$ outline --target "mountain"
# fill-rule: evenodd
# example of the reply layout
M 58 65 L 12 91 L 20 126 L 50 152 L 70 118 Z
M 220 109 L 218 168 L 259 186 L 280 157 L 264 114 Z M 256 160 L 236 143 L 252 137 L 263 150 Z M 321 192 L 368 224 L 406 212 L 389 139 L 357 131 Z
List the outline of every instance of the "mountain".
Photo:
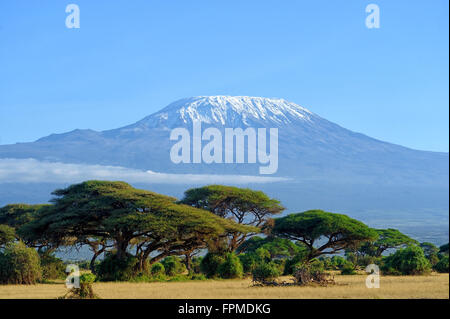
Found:
M 279 142 L 279 159 L 277 176 L 287 176 L 297 179 L 316 181 L 389 185 L 424 185 L 448 187 L 448 153 L 418 151 L 374 139 L 362 134 L 353 132 L 329 121 L 294 103 L 285 100 L 256 97 L 202 96 L 179 100 L 157 112 L 133 124 L 121 128 L 99 132 L 91 130 L 75 130 L 67 133 L 50 135 L 34 142 L 0 146 L 0 158 L 31 158 L 56 162 L 113 165 L 160 172 L 181 173 L 259 174 L 260 164 L 173 164 L 169 156 L 171 147 L 175 142 L 169 140 L 171 128 L 184 127 L 192 133 L 192 126 L 195 121 L 201 121 L 203 129 L 214 126 L 223 132 L 225 128 L 278 128 Z
M 174 164 L 170 159 L 170 149 L 176 142 L 169 139 L 171 131 L 175 128 L 185 128 L 192 137 L 192 124 L 201 122 L 203 130 L 209 127 L 217 128 L 223 135 L 226 128 L 278 128 L 278 171 L 273 176 L 288 178 L 288 181 L 263 184 L 247 184 L 251 188 L 263 190 L 271 196 L 279 199 L 287 208 L 288 213 L 318 208 L 330 211 L 341 212 L 363 221 L 374 228 L 394 227 L 419 240 L 441 244 L 448 242 L 449 172 L 449 153 L 419 151 L 382 141 L 351 131 L 331 122 L 296 104 L 284 100 L 255 97 L 202 96 L 179 100 L 133 124 L 120 128 L 99 132 L 91 130 L 76 130 L 61 134 L 53 134 L 30 143 L 19 143 L 12 145 L 0 145 L 0 164 L 4 158 L 23 159 L 33 158 L 41 161 L 78 164 L 107 165 L 165 173 L 234 174 L 258 175 L 260 164 Z M 15 202 L 39 203 L 48 201 L 52 190 L 69 185 L 45 180 L 46 171 L 38 172 L 40 177 L 32 182 L 1 182 L 2 166 L 0 165 L 0 205 Z M 207 184 L 209 179 L 199 177 L 195 182 L 171 175 L 185 184 L 161 183 L 133 183 L 134 186 L 180 197 L 187 188 Z M 51 173 L 73 176 L 74 165 L 56 164 Z M 17 160 L 17 174 L 25 175 L 32 169 Z M 101 171 L 103 166 L 89 166 L 89 170 L 96 169 Z M 33 168 L 43 171 L 47 164 Z M 11 160 L 3 169 L 11 169 Z

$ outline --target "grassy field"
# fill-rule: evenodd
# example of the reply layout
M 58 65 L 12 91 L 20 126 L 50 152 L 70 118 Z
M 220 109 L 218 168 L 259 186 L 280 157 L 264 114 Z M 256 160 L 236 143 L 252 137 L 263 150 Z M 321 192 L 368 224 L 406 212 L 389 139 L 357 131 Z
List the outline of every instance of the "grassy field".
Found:
M 375 298 L 379 299 L 396 298 L 449 298 L 449 274 L 433 274 L 425 276 L 381 276 L 380 289 L 368 289 L 365 285 L 365 275 L 345 276 L 338 275 L 334 278 L 337 284 L 326 287 L 251 287 L 251 279 L 233 280 L 217 280 L 178 282 L 150 283 L 94 283 L 94 291 L 102 298 L 141 298 L 156 299 L 160 298 L 175 299 L 182 299 L 197 298 L 202 299 L 217 298 L 221 299 L 234 298 L 240 299 L 251 298 L 266 298 L 270 299 L 281 298 L 291 298 L 295 299 L 308 298 L 330 299 L 334 298 L 357 299 Z M 30 286 L 0 286 L 0 299 L 7 298 L 56 298 L 65 294 L 66 289 L 63 283 L 56 283 L 52 284 L 41 284 Z

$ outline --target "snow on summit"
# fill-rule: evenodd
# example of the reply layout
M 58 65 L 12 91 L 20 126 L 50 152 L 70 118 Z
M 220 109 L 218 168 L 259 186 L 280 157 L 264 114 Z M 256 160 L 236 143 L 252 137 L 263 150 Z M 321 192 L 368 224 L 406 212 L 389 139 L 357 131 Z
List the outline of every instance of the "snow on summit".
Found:
M 163 127 L 172 128 L 181 125 L 190 125 L 194 121 L 200 121 L 203 123 L 213 124 L 233 127 L 258 125 L 263 123 L 277 125 L 289 124 L 301 121 L 306 121 L 311 122 L 316 115 L 304 108 L 296 104 L 283 99 L 241 96 L 199 96 L 197 97 L 185 98 L 172 103 L 160 111 L 151 115 L 136 123 L 137 126 L 156 127 Z

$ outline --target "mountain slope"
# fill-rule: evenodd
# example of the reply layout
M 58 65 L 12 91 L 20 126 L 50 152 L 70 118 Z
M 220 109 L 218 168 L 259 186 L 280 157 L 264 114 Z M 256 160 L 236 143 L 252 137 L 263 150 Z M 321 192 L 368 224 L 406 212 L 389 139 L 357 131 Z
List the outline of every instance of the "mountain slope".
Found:
M 273 99 L 254 97 L 203 96 L 184 99 L 174 102 L 161 110 L 131 125 L 116 129 L 100 132 L 89 130 L 77 130 L 62 134 L 53 134 L 31 143 L 22 143 L 0 146 L 0 158 L 35 158 L 41 160 L 78 163 L 113 165 L 164 172 L 192 173 L 258 174 L 259 164 L 174 164 L 170 161 L 169 152 L 174 142 L 169 140 L 170 130 L 177 127 L 183 127 L 192 131 L 192 122 L 200 121 L 204 129 L 208 127 L 217 127 L 223 132 L 224 128 L 273 127 L 278 128 L 279 136 L 279 167 L 277 175 L 292 177 L 296 179 L 350 183 L 367 183 L 405 185 L 427 185 L 448 187 L 448 153 L 418 151 L 374 139 L 364 135 L 350 131 L 322 118 L 299 105 L 280 99 Z

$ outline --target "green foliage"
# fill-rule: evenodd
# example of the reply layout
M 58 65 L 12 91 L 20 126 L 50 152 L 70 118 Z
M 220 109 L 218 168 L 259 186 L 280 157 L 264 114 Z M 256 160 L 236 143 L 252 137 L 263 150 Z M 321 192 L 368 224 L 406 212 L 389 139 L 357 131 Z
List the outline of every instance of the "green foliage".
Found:
M 224 279 L 228 279 L 241 278 L 243 274 L 243 267 L 238 257 L 233 253 L 227 253 L 225 257 L 225 261 L 221 264 L 219 265 L 218 272 L 219 276 Z
M 441 273 L 449 273 L 449 256 L 444 254 L 434 266 L 433 269 L 438 272 Z
M 272 215 L 281 213 L 284 209 L 280 202 L 274 199 L 269 198 L 266 194 L 260 191 L 256 191 L 246 188 L 241 188 L 219 185 L 210 185 L 205 187 L 190 189 L 186 191 L 181 203 L 207 210 L 222 218 L 231 219 L 240 224 L 252 226 L 250 232 L 252 234 L 261 232 L 261 228 L 271 226 L 267 223 Z M 245 232 L 238 232 L 230 233 L 227 247 L 228 251 L 234 251 L 250 236 L 249 231 Z
M 281 218 L 276 218 L 273 233 L 278 236 L 293 240 L 297 240 L 304 243 L 308 249 L 307 259 L 309 260 L 326 253 L 336 253 L 349 247 L 355 246 L 365 241 L 376 239 L 378 235 L 375 231 L 361 222 L 344 215 L 326 212 L 319 210 L 312 210 L 301 213 L 291 214 Z M 326 243 L 317 247 L 313 245 L 322 238 L 326 238 Z
M 264 263 L 257 264 L 255 268 L 252 270 L 253 280 L 256 281 L 272 281 L 281 275 L 281 273 L 279 265 L 274 262 L 262 262 Z
M 34 284 L 42 278 L 42 270 L 40 264 L 40 259 L 38 254 L 35 249 L 26 247 L 22 242 L 18 242 L 7 245 L 1 253 L 0 251 L 0 284 Z
M 190 206 L 175 203 L 175 198 L 144 190 L 135 189 L 125 182 L 94 181 L 88 181 L 52 192 L 56 196 L 52 201 L 53 205 L 40 213 L 39 217 L 23 227 L 27 234 L 34 234 L 37 238 L 44 237 L 55 243 L 61 244 L 75 239 L 75 243 L 84 245 L 89 238 L 96 237 L 103 239 L 107 238 L 117 249 L 118 258 L 125 258 L 131 244 L 139 243 L 140 250 L 136 256 L 141 259 L 138 266 L 142 271 L 145 264 L 143 260 L 150 256 L 156 260 L 162 255 L 182 253 L 187 249 L 201 248 L 205 246 L 205 241 L 214 239 L 225 233 L 234 232 L 246 233 L 254 229 L 219 217 L 207 211 Z
M 41 208 L 51 206 L 47 204 L 34 205 L 24 204 L 10 204 L 0 208 L 0 224 L 5 224 L 16 229 L 17 230 L 22 226 L 36 219 L 38 213 Z
M 431 265 L 434 266 L 439 260 L 438 254 L 439 252 L 439 248 L 433 244 L 428 242 L 424 242 L 420 244 L 420 246 L 424 252 L 425 257 L 429 260 Z
M 196 274 L 200 274 L 201 272 L 201 264 L 203 257 L 199 256 L 195 256 L 194 258 L 193 256 L 191 263 L 192 271 Z
M 243 272 L 247 274 L 252 273 L 252 272 L 257 265 L 260 264 L 268 262 L 271 260 L 271 256 L 268 250 L 265 249 L 261 247 L 257 249 L 244 254 L 240 254 L 238 257 L 243 267 Z
M 312 283 L 316 283 L 321 285 L 325 285 L 331 282 L 332 280 L 327 279 L 328 275 L 325 271 L 324 264 L 320 259 L 314 259 L 307 262 L 299 263 L 295 268 L 293 276 L 296 284 L 301 285 L 307 285 Z
M 169 256 L 162 260 L 162 266 L 163 264 L 165 270 L 165 274 L 168 276 L 174 276 L 182 273 L 187 270 L 186 269 L 185 265 L 181 263 L 180 259 L 174 256 Z
M 299 265 L 304 264 L 307 260 L 307 252 L 303 252 L 296 255 L 292 258 L 291 259 L 287 259 L 284 266 L 284 275 L 293 275 L 295 271 L 295 270 Z
M 402 233 L 396 229 L 375 229 L 378 235 L 378 239 L 374 241 L 368 241 L 362 244 L 359 248 L 359 250 L 363 255 L 367 255 L 377 257 L 381 257 L 382 253 L 388 249 L 392 249 L 402 247 L 409 245 L 418 244 L 417 241 Z
M 127 254 L 124 258 L 120 258 L 117 254 L 110 253 L 101 261 L 97 268 L 96 272 L 99 280 L 102 281 L 128 281 L 139 274 L 137 267 L 139 260 L 135 257 L 131 255 Z
M 43 234 L 34 234 L 24 229 L 27 224 L 35 220 L 39 217 L 43 210 L 44 210 L 52 205 L 46 204 L 33 205 L 23 204 L 10 204 L 0 208 L 0 224 L 7 225 L 15 229 L 16 237 L 18 237 L 27 244 L 32 244 L 35 246 L 48 246 L 49 243 Z
M 383 264 L 381 269 L 384 273 L 391 274 L 416 275 L 428 273 L 431 269 L 431 265 L 425 256 L 423 250 L 419 246 L 411 245 L 406 248 L 398 250 L 393 254 L 383 258 Z
M 448 243 L 446 244 L 445 244 L 439 247 L 439 252 L 443 254 L 447 254 L 448 256 L 449 252 L 449 243 Z
M 292 257 L 299 253 L 306 248 L 301 244 L 295 244 L 289 239 L 270 236 L 264 238 L 256 236 L 254 236 L 245 241 L 242 245 L 238 247 L 237 252 L 239 253 L 244 252 L 246 253 L 253 252 L 259 248 L 263 248 L 269 252 L 271 258 L 285 258 Z
M 220 265 L 225 262 L 225 259 L 223 255 L 224 254 L 208 252 L 202 260 L 200 266 L 201 270 L 208 278 L 212 278 L 218 276 L 219 274 L 218 270 Z
M 13 242 L 16 238 L 15 229 L 7 225 L 1 225 L 0 223 L 0 247 L 2 247 L 8 244 Z
M 159 276 L 165 274 L 165 268 L 163 264 L 162 263 L 156 262 L 151 267 L 150 271 L 152 276 Z
M 348 262 L 344 257 L 337 255 L 335 256 L 333 256 L 330 261 L 331 261 L 331 266 L 334 268 L 332 269 L 342 270 L 342 269 Z
M 206 276 L 203 274 L 199 274 L 195 273 L 191 275 L 190 278 L 191 280 L 195 280 L 202 281 L 207 280 Z
M 58 298 L 61 299 L 100 299 L 93 291 L 93 289 L 92 284 L 96 281 L 96 277 L 94 274 L 90 273 L 85 273 L 81 275 L 79 279 L 80 287 L 78 288 L 71 288 L 65 296 Z
M 91 284 L 95 282 L 96 280 L 96 276 L 94 274 L 90 273 L 85 273 L 81 275 L 79 279 L 80 279 L 80 284 L 84 283 L 87 284 Z
M 77 264 L 80 270 L 91 270 L 90 267 L 90 261 L 84 260 L 79 260 L 79 261 L 72 262 L 76 264 Z M 97 269 L 100 262 L 99 260 L 96 260 L 94 264 L 94 272 Z
M 341 274 L 344 275 L 355 275 L 357 274 L 355 270 L 355 265 L 352 263 L 348 261 L 341 267 Z
M 44 253 L 40 255 L 40 259 L 42 270 L 42 275 L 43 279 L 47 280 L 56 279 L 64 279 L 66 276 L 65 270 L 66 266 L 62 260 L 48 253 Z

